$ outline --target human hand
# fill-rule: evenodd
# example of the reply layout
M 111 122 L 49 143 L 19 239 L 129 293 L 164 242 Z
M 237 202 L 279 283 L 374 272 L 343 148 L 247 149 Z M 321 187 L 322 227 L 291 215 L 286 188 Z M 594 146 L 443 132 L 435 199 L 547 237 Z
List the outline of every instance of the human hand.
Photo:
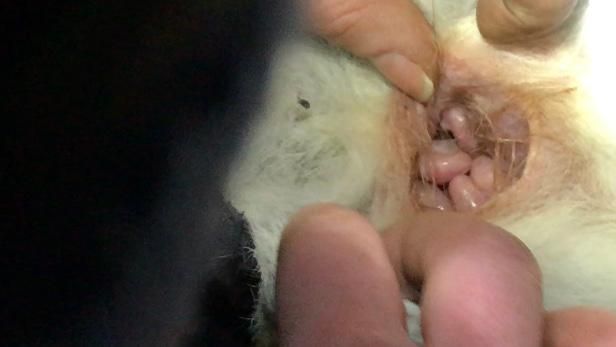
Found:
M 482 35 L 489 40 L 500 43 L 508 43 L 519 42 L 547 35 L 558 30 L 572 14 L 578 4 L 578 0 L 479 0 L 477 6 L 477 22 Z
M 434 91 L 433 82 L 437 76 L 437 49 L 432 29 L 419 9 L 409 0 L 308 0 L 306 9 L 309 25 L 314 32 L 329 41 L 360 57 L 367 59 L 392 83 L 402 91 L 420 102 L 428 102 Z
M 515 238 L 503 230 L 470 216 L 450 213 L 424 213 L 396 225 L 380 237 L 372 226 L 359 214 L 333 205 L 319 205 L 305 208 L 292 219 L 282 238 L 277 279 L 277 313 L 281 346 L 416 346 L 407 338 L 400 292 L 409 292 L 410 288 L 421 288 L 422 326 L 426 346 L 541 346 L 545 347 L 588 346 L 616 346 L 616 317 L 610 313 L 582 308 L 544 314 L 541 300 L 541 274 L 531 253 Z
M 308 21 L 313 31 L 333 43 L 360 57 L 368 59 L 392 83 L 401 90 L 418 101 L 425 102 L 429 100 L 434 91 L 433 81 L 437 78 L 438 56 L 432 29 L 424 18 L 420 10 L 409 0 L 307 0 Z M 477 7 L 477 20 L 480 31 L 486 39 L 499 43 L 512 43 L 548 34 L 557 30 L 570 17 L 579 1 L 575 0 L 479 0 Z

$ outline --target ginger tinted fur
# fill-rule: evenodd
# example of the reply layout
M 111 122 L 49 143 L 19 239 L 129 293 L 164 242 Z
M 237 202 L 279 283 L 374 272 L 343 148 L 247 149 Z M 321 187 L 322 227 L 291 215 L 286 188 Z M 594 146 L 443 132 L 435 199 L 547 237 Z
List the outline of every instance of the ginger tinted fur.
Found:
M 543 272 L 545 309 L 587 305 L 616 310 L 616 168 L 616 120 L 608 90 L 616 75 L 609 63 L 613 55 L 598 36 L 615 25 L 604 15 L 606 2 L 581 3 L 565 28 L 550 42 L 537 41 L 537 45 L 515 49 L 493 45 L 481 36 L 475 18 L 475 1 L 438 1 L 417 3 L 433 26 L 439 43 L 440 80 L 433 100 L 427 105 L 418 104 L 397 92 L 368 64 L 308 36 L 294 38 L 281 45 L 273 63 L 267 97 L 228 181 L 227 198 L 245 215 L 250 225 L 261 283 L 254 321 L 255 331 L 267 345 L 271 318 L 274 311 L 274 282 L 278 242 L 289 217 L 303 205 L 328 201 L 358 210 L 381 230 L 404 214 L 426 208 L 451 209 L 473 212 L 519 237 L 535 255 Z M 409 324 L 416 322 L 416 309 L 409 304 Z

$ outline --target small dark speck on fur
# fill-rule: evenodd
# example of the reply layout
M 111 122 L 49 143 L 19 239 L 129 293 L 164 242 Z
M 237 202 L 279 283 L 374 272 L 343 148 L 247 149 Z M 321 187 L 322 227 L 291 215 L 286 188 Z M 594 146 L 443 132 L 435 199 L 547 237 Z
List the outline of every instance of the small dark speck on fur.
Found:
M 311 105 L 310 105 L 309 101 L 300 98 L 299 97 L 298 102 L 304 109 L 310 109 Z

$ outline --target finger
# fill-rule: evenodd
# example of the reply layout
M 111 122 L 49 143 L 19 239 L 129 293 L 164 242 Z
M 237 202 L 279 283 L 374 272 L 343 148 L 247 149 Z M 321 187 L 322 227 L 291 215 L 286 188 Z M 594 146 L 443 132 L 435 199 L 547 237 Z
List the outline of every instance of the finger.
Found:
M 479 28 L 482 34 L 486 39 L 502 43 L 509 43 L 523 40 L 530 37 L 539 36 L 557 30 L 570 17 L 578 2 L 577 0 L 479 0 L 477 6 L 477 19 Z
M 417 215 L 387 231 L 383 236 L 390 256 L 400 278 L 412 284 L 421 285 L 422 331 L 427 345 L 438 347 L 443 346 L 540 346 L 543 316 L 539 268 L 530 253 L 517 239 L 500 229 L 468 215 L 438 212 L 430 212 Z
M 425 102 L 432 96 L 434 89 L 432 81 L 436 78 L 437 68 L 437 53 L 432 30 L 417 7 L 407 0 L 311 0 L 309 4 L 309 20 L 314 31 L 321 36 L 360 57 L 369 59 L 386 78 L 404 92 L 421 102 Z
M 357 213 L 332 205 L 318 205 L 303 209 L 291 221 L 284 232 L 280 247 L 277 281 L 277 307 L 279 332 L 282 346 L 414 346 L 409 340 L 405 328 L 405 317 L 397 281 L 381 240 L 369 223 Z
M 616 314 L 597 309 L 583 308 L 576 308 L 551 312 L 546 315 L 546 322 L 544 347 L 576 347 L 580 346 L 595 347 L 611 347 L 616 346 Z

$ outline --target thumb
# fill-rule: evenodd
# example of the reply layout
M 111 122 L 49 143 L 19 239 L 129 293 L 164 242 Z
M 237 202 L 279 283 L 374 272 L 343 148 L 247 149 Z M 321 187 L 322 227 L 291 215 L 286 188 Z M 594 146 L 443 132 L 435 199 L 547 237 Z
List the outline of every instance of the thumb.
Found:
M 572 14 L 578 3 L 578 0 L 479 0 L 477 6 L 477 20 L 479 29 L 484 37 L 489 40 L 500 43 L 510 43 L 522 40 L 529 37 L 550 33 L 560 28 L 563 24 Z
M 405 328 L 405 317 L 397 279 L 378 233 L 363 217 L 352 211 L 332 205 L 316 205 L 305 208 L 293 217 L 286 229 L 281 240 L 276 288 L 277 323 L 281 346 L 370 346 L 415 347 L 408 338 Z

